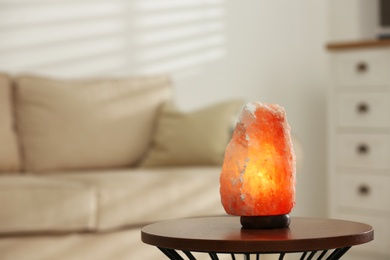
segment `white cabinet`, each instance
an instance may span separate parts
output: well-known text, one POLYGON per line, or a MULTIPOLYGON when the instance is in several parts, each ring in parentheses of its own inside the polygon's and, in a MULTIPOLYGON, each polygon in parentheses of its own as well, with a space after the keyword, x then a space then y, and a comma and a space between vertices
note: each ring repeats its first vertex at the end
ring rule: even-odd
POLYGON ((354 247, 342 259, 390 260, 390 42, 381 42, 371 41, 341 44, 333 44, 328 46, 331 56, 332 83, 329 93, 328 106, 329 110, 328 133, 329 148, 328 153, 329 165, 328 169, 329 217, 364 222, 374 227, 374 241, 364 245, 354 247))

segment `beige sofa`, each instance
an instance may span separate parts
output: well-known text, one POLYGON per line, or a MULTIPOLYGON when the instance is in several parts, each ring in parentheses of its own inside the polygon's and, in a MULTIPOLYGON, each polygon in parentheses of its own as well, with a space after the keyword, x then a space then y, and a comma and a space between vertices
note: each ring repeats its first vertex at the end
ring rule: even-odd
POLYGON ((242 102, 230 101, 189 113, 182 113, 170 105, 173 89, 171 81, 165 76, 124 78, 120 79, 63 80, 24 75, 12 77, 0 73, 0 260, 95 259, 165 259, 157 249, 140 242, 140 227, 148 223, 174 218, 224 214, 219 198, 219 181, 220 165, 229 135, 229 127, 242 102))

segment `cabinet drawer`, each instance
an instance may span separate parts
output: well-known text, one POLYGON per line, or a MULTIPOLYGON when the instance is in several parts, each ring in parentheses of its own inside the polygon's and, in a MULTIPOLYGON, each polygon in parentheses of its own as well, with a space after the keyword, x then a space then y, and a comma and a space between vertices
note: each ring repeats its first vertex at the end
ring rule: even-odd
POLYGON ((390 147, 389 136, 385 134, 338 134, 337 137, 336 147, 337 149, 337 164, 340 166, 347 166, 379 168, 388 168, 390 155, 389 149, 390 147))
POLYGON ((338 125, 342 127, 385 127, 389 126, 390 113, 388 101, 389 100, 387 91, 384 93, 341 93, 337 95, 338 113, 337 119, 338 121, 338 125))
POLYGON ((390 212, 390 177, 382 175, 376 175, 368 170, 366 174, 359 174, 344 172, 341 173, 339 182, 340 206, 351 208, 371 210, 386 211, 390 212))
POLYGON ((390 52, 389 50, 377 49, 379 50, 354 51, 346 52, 337 54, 336 59, 335 77, 337 86, 351 87, 358 86, 363 87, 380 86, 384 86, 388 85, 390 77, 388 75, 390 60, 389 58, 390 52))
MULTIPOLYGON (((374 230, 374 240, 366 244, 356 246, 352 248, 352 251, 357 252, 361 251, 362 252, 368 252, 377 255, 390 256, 389 248, 390 242, 390 219, 385 217, 377 217, 357 215, 346 213, 341 213, 339 217, 343 219, 365 223, 373 226, 374 230)), ((370 257, 366 259, 371 259, 370 257)))

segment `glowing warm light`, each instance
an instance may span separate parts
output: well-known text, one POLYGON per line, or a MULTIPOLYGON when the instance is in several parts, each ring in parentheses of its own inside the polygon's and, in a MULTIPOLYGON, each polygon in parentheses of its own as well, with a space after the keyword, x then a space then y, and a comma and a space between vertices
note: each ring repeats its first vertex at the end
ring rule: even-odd
POLYGON ((258 102, 247 104, 242 111, 231 140, 226 149, 220 180, 221 186, 220 190, 222 203, 228 214, 240 216, 268 216, 281 215, 290 213, 295 203, 295 157, 290 134, 290 127, 287 121, 285 111, 281 106, 273 104, 264 104, 258 102))

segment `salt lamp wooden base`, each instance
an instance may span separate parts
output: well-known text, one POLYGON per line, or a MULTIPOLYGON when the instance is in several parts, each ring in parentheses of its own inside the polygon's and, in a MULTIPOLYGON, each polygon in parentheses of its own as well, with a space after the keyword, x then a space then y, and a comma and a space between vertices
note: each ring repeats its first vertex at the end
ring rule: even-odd
POLYGON ((264 216, 241 216, 240 219, 241 224, 243 228, 254 229, 270 229, 283 228, 287 228, 290 224, 290 218, 289 214, 282 214, 284 215, 264 216))

